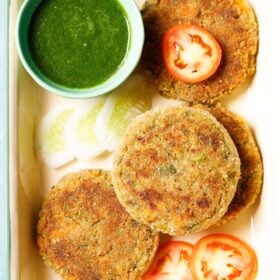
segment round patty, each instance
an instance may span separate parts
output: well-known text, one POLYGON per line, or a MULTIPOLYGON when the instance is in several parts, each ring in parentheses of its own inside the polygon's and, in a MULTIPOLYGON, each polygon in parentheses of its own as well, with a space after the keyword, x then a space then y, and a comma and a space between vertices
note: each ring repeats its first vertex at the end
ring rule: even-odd
POLYGON ((52 189, 43 205, 38 225, 38 242, 39 250, 44 259, 45 263, 54 269, 65 279, 80 279, 84 280, 101 279, 130 279, 138 279, 148 267, 153 258, 158 245, 158 234, 154 233, 151 229, 132 220, 116 198, 111 182, 111 174, 105 171, 91 170, 67 175, 52 189))
POLYGON ((207 109, 227 130, 236 146, 238 151, 241 162, 241 177, 238 184, 237 190, 225 216, 217 224, 224 224, 234 219, 244 210, 254 203, 258 196, 262 188, 263 170, 262 161, 260 152, 250 128, 245 121, 235 114, 218 105, 217 106, 208 108, 207 109))
POLYGON ((129 125, 114 163, 113 182, 116 193, 120 201, 133 218, 139 222, 150 226, 154 229, 172 235, 183 235, 202 230, 217 222, 226 212, 235 192, 240 173, 240 162, 236 148, 226 130, 211 114, 204 110, 190 108, 186 106, 174 106, 147 112, 138 117, 129 125))
POLYGON ((142 61, 142 65, 147 69, 151 71, 160 91, 165 97, 176 98, 195 103, 211 103, 223 96, 229 94, 237 87, 244 82, 247 77, 251 76, 255 73, 256 65, 256 57, 258 41, 258 27, 253 10, 245 0, 161 0, 158 5, 149 6, 144 14, 144 20, 146 32, 146 37, 142 61), (202 82, 193 84, 181 82, 174 79, 165 68, 162 55, 162 42, 163 34, 173 26, 179 23, 189 23, 189 22, 197 24, 205 28, 215 36, 222 49, 222 61, 220 66, 216 73, 210 78, 202 82))

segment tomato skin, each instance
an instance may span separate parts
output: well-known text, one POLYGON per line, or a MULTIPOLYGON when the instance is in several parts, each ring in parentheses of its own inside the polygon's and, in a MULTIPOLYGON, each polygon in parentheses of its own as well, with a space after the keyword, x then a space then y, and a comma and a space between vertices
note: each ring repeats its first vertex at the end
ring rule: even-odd
MULTIPOLYGON (((174 26, 169 30, 165 34, 163 38, 162 44, 163 58, 165 66, 171 75, 177 80, 188 83, 197 83, 205 80, 212 76, 217 70, 221 62, 222 55, 222 51, 220 45, 212 34, 205 29, 195 24, 187 23, 185 24, 179 24, 174 26), (182 69, 189 67, 187 62, 180 58, 175 62, 172 53, 174 53, 174 43, 176 46, 176 42, 174 42, 174 37, 179 37, 178 34, 184 32, 188 35, 193 32, 192 38, 192 42, 196 43, 202 46, 202 48, 205 48, 206 54, 210 51, 213 55, 213 60, 211 66, 209 66, 207 71, 201 71, 202 73, 195 74, 193 77, 189 74, 183 73, 182 69), (205 43, 201 37, 205 37, 210 43, 211 47, 205 43)), ((180 53, 181 44, 178 44, 180 51, 176 50, 180 53)), ((193 72, 201 72, 197 70, 193 72)), ((184 45, 186 48, 188 46, 184 45)))
POLYGON ((166 260, 165 259, 171 255, 176 253, 178 257, 178 252, 180 252, 180 261, 182 257, 185 260, 190 262, 190 259, 192 252, 194 246, 192 244, 182 241, 172 240, 166 242, 159 246, 156 256, 148 271, 146 272, 142 278, 142 280, 161 280, 163 279, 162 272, 161 270, 166 260))
MULTIPOLYGON (((195 244, 192 255, 191 262, 191 267, 193 275, 195 280, 200 280, 217 279, 219 278, 209 278, 208 275, 205 278, 205 273, 203 279, 201 276, 201 270, 199 266, 202 262, 202 253, 207 250, 207 246, 212 249, 216 250, 220 249, 226 251, 230 249, 232 254, 236 254, 239 258, 243 257, 249 261, 244 264, 244 267, 246 264, 245 278, 240 274, 244 273, 236 270, 229 276, 229 280, 239 279, 240 280, 255 280, 256 278, 258 267, 258 263, 256 254, 253 249, 244 242, 236 237, 228 234, 215 233, 206 236, 202 238, 195 244)), ((203 271, 203 265, 202 268, 203 271)))

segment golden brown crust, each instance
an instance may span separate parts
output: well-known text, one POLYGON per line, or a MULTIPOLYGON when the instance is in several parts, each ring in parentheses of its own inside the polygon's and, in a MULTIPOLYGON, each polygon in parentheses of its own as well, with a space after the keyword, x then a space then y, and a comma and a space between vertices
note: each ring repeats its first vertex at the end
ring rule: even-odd
POLYGON ((240 164, 237 151, 230 137, 222 125, 210 114, 204 110, 195 109, 184 106, 175 106, 154 110, 137 117, 128 128, 114 163, 113 182, 116 193, 120 201, 133 218, 139 222, 150 226, 154 229, 172 235, 183 235, 202 230, 217 222, 226 212, 235 192, 240 173, 240 164))
POLYGON ((262 161, 260 152, 250 128, 245 121, 235 114, 227 110, 221 106, 219 105, 209 108, 203 107, 206 109, 227 129, 237 148, 241 162, 241 177, 239 181, 236 193, 225 216, 217 224, 224 224, 233 220, 243 211, 253 204, 257 198, 262 188, 263 170, 262 161))
POLYGON ((247 77, 254 75, 256 68, 256 57, 258 42, 258 25, 253 10, 245 0, 161 0, 159 5, 149 6, 144 14, 144 20, 146 32, 146 38, 142 60, 142 64, 145 69, 151 70, 154 79, 161 93, 167 97, 179 99, 195 103, 212 103, 221 97, 230 93, 237 87, 244 82, 247 77), (161 47, 163 34, 169 29, 176 24, 190 22, 195 23, 205 28, 212 33, 221 45, 223 53, 222 62, 218 70, 212 77, 205 81, 194 84, 183 83, 174 79, 165 68, 163 63, 161 47))
POLYGON ((130 218, 116 198, 111 182, 111 176, 109 172, 92 170, 67 175, 51 190, 42 208, 38 225, 38 243, 39 249, 46 263, 58 272, 65 279, 111 279, 138 279, 148 267, 154 255, 158 245, 158 235, 145 226, 139 224, 130 218))

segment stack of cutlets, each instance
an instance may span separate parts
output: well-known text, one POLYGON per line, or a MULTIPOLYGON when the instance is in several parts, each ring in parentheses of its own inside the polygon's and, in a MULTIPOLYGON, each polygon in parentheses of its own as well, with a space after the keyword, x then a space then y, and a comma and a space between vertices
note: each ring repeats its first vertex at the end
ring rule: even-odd
POLYGON ((259 150, 249 127, 241 118, 218 105, 211 107, 198 106, 192 107, 182 105, 153 110, 137 117, 129 127, 124 138, 119 151, 115 158, 113 177, 113 183, 118 198, 133 219, 158 231, 174 236, 179 236, 201 231, 215 224, 222 224, 231 220, 255 201, 261 189, 262 183, 262 163, 259 150))

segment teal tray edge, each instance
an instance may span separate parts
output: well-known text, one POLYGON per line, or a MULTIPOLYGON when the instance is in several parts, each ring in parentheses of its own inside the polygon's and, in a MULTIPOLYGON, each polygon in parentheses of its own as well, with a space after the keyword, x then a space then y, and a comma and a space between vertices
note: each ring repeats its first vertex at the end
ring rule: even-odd
POLYGON ((9 4, 8 0, 0 1, 0 280, 6 280, 10 279, 10 222, 9 199, 9 119, 8 115, 9 111, 9 107, 8 68, 9 68, 8 63, 8 46, 9 24, 9 4))

